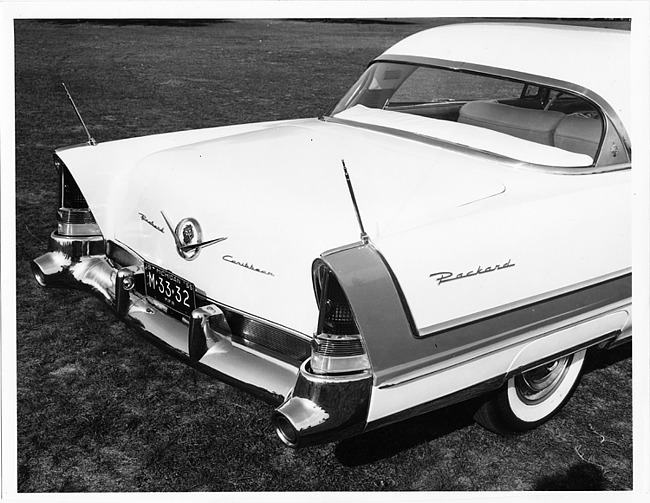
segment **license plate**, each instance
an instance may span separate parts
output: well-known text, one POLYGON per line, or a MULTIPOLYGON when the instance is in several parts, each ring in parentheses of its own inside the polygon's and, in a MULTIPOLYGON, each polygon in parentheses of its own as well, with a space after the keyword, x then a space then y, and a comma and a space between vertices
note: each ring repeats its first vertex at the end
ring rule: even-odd
POLYGON ((155 299, 177 312, 189 317, 196 306, 195 299, 195 288, 194 284, 166 270, 152 264, 145 262, 145 291, 146 295, 155 299))

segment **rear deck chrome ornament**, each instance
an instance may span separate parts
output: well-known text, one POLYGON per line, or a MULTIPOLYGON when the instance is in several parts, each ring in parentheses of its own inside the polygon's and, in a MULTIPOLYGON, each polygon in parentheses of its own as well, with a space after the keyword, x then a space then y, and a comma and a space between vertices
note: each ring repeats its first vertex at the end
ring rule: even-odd
POLYGON ((174 238, 178 254, 186 260, 190 261, 197 258, 202 248, 218 243, 227 239, 227 237, 222 237, 206 241, 202 241, 202 231, 198 221, 193 218, 184 218, 174 228, 164 213, 160 211, 174 238))

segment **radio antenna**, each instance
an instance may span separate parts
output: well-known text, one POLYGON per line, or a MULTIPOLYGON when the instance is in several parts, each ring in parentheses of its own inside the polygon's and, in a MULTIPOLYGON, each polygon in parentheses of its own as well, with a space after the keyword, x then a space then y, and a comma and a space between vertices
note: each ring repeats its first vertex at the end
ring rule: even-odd
POLYGON ((96 141, 91 135, 74 101, 65 84, 65 83, 61 82, 71 103, 87 135, 88 139, 87 143, 90 145, 97 145, 96 141))
POLYGON ((364 244, 367 244, 370 239, 365 231, 362 221, 359 209, 357 203, 354 191, 349 175, 347 168, 343 159, 341 160, 346 180, 352 201, 358 222, 361 232, 360 236, 364 244))

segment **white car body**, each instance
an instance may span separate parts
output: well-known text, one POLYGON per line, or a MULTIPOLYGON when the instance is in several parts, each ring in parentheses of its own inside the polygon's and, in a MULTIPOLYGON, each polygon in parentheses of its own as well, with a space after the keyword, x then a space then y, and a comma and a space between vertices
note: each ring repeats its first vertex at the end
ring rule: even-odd
MULTIPOLYGON (((34 261, 34 273, 42 285, 88 287, 98 292, 129 321, 202 369, 279 403, 274 420, 281 438, 292 447, 336 439, 505 386, 551 361, 567 365, 588 346, 624 343, 631 335, 630 162, 629 111, 629 32, 558 26, 469 24, 441 27, 416 34, 390 48, 376 60, 394 80, 407 62, 474 74, 487 73, 533 86, 551 102, 563 95, 595 105, 602 128, 597 155, 568 150, 458 121, 441 120, 379 107, 341 105, 328 117, 196 130, 61 149, 56 154, 82 192, 100 233, 54 233, 52 251, 34 261), (247 326, 264 326, 308 347, 322 326, 324 304, 313 301, 322 270, 338 280, 353 316, 364 353, 352 356, 348 373, 346 356, 327 357, 323 371, 311 372, 315 357, 281 358, 281 348, 260 349, 255 338, 241 340, 213 326, 233 325, 231 312, 247 326), (143 273, 146 261, 192 283, 208 307, 175 320, 165 315, 168 306, 120 285, 143 273), (181 254, 182 227, 200 235, 186 238, 200 250, 181 254), (205 335, 204 351, 188 351, 188 333, 205 335), (330 401, 318 398, 324 389, 331 393, 330 401), (532 57, 528 47, 545 47, 532 57), (131 257, 119 264, 119 253, 131 257)), ((520 427, 546 420, 567 400, 580 369, 573 365, 574 376, 548 398, 521 408, 520 427)), ((457 106, 447 101, 432 103, 431 110, 457 106)), ((383 83, 376 79, 367 90, 382 90, 383 83)))

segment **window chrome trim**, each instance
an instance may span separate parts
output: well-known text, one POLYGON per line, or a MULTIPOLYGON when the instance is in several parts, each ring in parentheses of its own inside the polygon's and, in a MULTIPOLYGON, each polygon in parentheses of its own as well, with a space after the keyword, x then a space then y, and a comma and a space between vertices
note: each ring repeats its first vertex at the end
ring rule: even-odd
POLYGON ((530 163, 468 146, 393 128, 333 117, 327 116, 322 118, 323 121, 365 129, 431 145, 443 147, 449 150, 465 154, 470 154, 493 161, 496 159, 500 162, 514 168, 560 175, 582 175, 606 173, 631 169, 631 162, 605 166, 567 167, 559 167, 530 163))
POLYGON ((524 166, 529 169, 562 174, 593 174, 614 171, 631 168, 631 142, 628 133, 617 114, 607 102, 596 93, 586 88, 564 81, 521 72, 482 65, 441 59, 398 55, 388 55, 378 57, 367 66, 369 67, 376 63, 392 63, 417 65, 466 72, 529 83, 568 92, 589 101, 601 111, 603 116, 603 133, 597 154, 591 167, 554 167, 525 162, 457 144, 385 127, 373 126, 358 122, 339 119, 334 116, 323 116, 324 121, 336 121, 400 136, 405 136, 411 139, 447 146, 453 145, 465 152, 475 152, 505 161, 516 166, 524 166), (623 143, 627 158, 623 163, 600 166, 601 150, 608 135, 607 131, 611 125, 614 129, 623 143))
POLYGON ((406 63, 437 67, 460 71, 465 71, 497 77, 505 78, 570 92, 592 102, 610 118, 615 128, 623 140, 626 148, 630 154, 631 142, 628 134, 618 115, 605 99, 587 88, 565 81, 522 72, 478 64, 452 61, 442 59, 395 55, 388 55, 376 58, 368 66, 378 62, 406 63))

